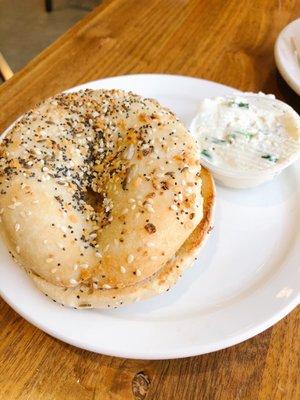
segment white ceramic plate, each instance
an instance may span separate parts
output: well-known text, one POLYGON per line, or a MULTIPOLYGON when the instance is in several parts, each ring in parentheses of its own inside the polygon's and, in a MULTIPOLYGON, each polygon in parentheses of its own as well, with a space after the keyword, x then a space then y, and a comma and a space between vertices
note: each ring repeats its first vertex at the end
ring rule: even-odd
MULTIPOLYGON (((12 262, 4 246, 0 242, 0 294, 16 311, 33 324, 51 335, 75 346, 105 354, 131 358, 152 359, 175 358, 201 354, 221 349, 236 344, 261 332, 281 319, 299 303, 300 281, 299 277, 300 251, 300 163, 288 169, 273 181, 255 189, 238 191, 218 187, 214 229, 199 255, 199 259, 170 292, 155 298, 112 311, 84 310, 73 310, 55 304, 38 291, 20 268, 12 262)), ((196 111, 199 100, 205 97, 231 93, 234 89, 212 82, 187 77, 163 75, 132 75, 105 79, 89 83, 79 88, 119 88, 156 98, 163 104, 173 109, 188 126, 196 111)))

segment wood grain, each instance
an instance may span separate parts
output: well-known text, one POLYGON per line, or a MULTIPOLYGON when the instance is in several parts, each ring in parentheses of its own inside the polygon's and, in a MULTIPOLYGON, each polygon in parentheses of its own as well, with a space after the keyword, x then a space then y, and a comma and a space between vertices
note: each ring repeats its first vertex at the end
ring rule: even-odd
MULTIPOLYGON (((0 129, 7 127, 14 119, 37 102, 48 96, 79 83, 108 76, 132 73, 153 72, 189 75, 213 80, 245 90, 272 92, 300 111, 299 97, 290 90, 278 75, 274 64, 273 49, 274 41, 280 30, 291 20, 300 16, 300 2, 295 0, 276 1, 270 0, 243 1, 237 0, 151 0, 117 0, 105 2, 32 61, 21 71, 0 87, 0 129)), ((74 348, 48 336, 25 321, 0 299, 0 399, 37 400, 79 399, 83 400, 98 399, 140 399, 276 400, 283 399, 292 400, 300 398, 300 386, 299 309, 294 311, 274 327, 246 342, 222 351, 202 356, 179 360, 157 361, 138 361, 107 357, 74 348)))

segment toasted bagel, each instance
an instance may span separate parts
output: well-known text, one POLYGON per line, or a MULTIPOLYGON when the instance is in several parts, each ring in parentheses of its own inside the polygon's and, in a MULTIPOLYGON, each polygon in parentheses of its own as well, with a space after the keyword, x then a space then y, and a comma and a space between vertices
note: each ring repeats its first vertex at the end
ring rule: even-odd
POLYGON ((1 143, 0 207, 2 214, 1 233, 12 255, 25 269, 40 289, 51 297, 69 305, 99 307, 123 303, 149 296, 151 283, 154 293, 163 291, 157 289, 157 279, 168 281, 163 274, 170 270, 170 263, 203 220, 203 201, 201 189, 201 168, 196 144, 183 125, 171 111, 159 105, 157 101, 118 90, 87 90, 66 94, 60 94, 45 101, 23 116, 7 134, 1 143), (115 297, 116 291, 125 301, 107 302, 115 297), (91 295, 91 301, 86 298, 82 299, 78 292, 91 295))

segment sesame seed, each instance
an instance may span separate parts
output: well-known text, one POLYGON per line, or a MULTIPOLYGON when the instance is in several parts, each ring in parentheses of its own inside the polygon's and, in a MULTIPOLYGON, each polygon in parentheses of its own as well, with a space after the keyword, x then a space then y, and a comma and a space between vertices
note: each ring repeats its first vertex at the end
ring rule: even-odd
POLYGON ((170 209, 174 210, 175 211, 179 210, 178 209, 178 207, 174 204, 173 203, 170 207, 170 209))
POLYGON ((134 261, 135 257, 134 256, 130 254, 129 256, 128 254, 127 261, 128 263, 132 263, 134 261))
POLYGON ((142 273, 140 269, 137 269, 136 271, 136 275, 139 276, 141 276, 142 273))
POLYGON ((121 266, 120 269, 121 273, 126 273, 126 268, 123 266, 121 266))
POLYGON ((153 213, 155 212, 153 208, 150 204, 146 204, 145 207, 145 208, 148 212, 153 213))
POLYGON ((156 255, 152 256, 151 255, 150 260, 152 260, 153 261, 158 259, 158 256, 154 256, 156 255))
POLYGON ((53 275, 56 271, 57 273, 57 268, 53 268, 52 270, 51 268, 51 273, 53 273, 53 275))
POLYGON ((19 255, 20 251, 20 247, 18 246, 16 246, 16 251, 19 255))
POLYGON ((128 148, 124 155, 124 158, 128 160, 131 160, 133 157, 135 150, 133 144, 131 144, 128 148))
POLYGON ((54 260, 52 259, 54 258, 50 257, 46 259, 46 263, 50 263, 54 260))
POLYGON ((78 284, 78 283, 75 279, 71 278, 70 281, 71 284, 74 285, 78 284))
POLYGON ((20 229, 20 224, 16 223, 15 226, 15 230, 17 233, 20 229))
POLYGON ((156 246, 155 245, 153 242, 150 242, 146 243, 146 245, 148 248, 152 248, 156 246))
POLYGON ((111 286, 109 284, 105 284, 101 287, 103 287, 103 289, 111 289, 111 286))

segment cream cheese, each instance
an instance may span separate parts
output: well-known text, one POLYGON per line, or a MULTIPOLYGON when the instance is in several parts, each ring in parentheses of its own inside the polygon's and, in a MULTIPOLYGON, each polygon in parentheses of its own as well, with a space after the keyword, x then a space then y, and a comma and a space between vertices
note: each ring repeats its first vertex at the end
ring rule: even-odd
POLYGON ((278 171, 293 162, 300 154, 300 117, 290 106, 278 100, 272 95, 245 93, 247 94, 210 98, 204 100, 200 103, 199 110, 191 125, 191 132, 200 146, 201 158, 204 164, 215 171, 230 175, 239 174, 249 178, 254 174, 265 173, 269 171, 278 171))

